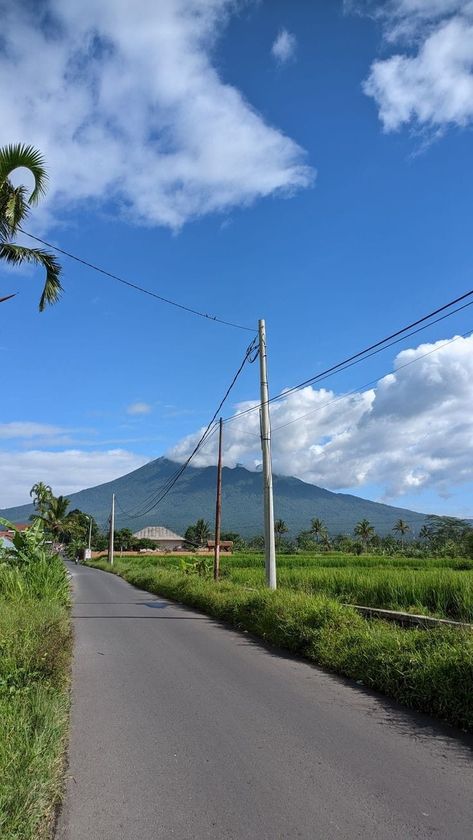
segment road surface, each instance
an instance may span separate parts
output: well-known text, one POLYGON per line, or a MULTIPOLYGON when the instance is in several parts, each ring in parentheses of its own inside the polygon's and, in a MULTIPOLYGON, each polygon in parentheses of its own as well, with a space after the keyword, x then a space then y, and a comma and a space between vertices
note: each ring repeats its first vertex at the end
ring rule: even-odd
POLYGON ((110 574, 69 564, 74 583, 75 651, 73 674, 72 727, 66 797, 57 828, 57 840, 350 840, 425 840, 469 840, 473 835, 473 739, 438 725, 429 718, 403 711, 398 706, 310 665, 270 650, 198 613, 136 589, 110 574))

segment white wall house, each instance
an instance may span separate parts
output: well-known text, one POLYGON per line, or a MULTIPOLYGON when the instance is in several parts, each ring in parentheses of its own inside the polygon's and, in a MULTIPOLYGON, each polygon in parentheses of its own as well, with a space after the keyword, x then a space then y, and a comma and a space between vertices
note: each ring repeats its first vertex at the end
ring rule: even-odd
POLYGON ((172 550, 182 546, 185 542, 184 537, 178 535, 163 526, 148 526, 136 532, 133 536, 138 539, 146 539, 151 540, 155 543, 157 548, 172 550))

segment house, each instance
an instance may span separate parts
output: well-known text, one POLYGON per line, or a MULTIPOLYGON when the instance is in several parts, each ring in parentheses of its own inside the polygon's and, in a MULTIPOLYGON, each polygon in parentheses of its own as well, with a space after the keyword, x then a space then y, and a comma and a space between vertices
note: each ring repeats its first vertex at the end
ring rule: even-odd
MULTIPOLYGON (((13 538, 15 531, 12 529, 2 529, 0 532, 0 538, 5 538, 9 540, 13 538)), ((21 523, 14 526, 17 531, 23 531, 28 530, 31 524, 25 523, 21 523)))
POLYGON ((184 537, 180 536, 163 526, 148 526, 133 534, 136 539, 145 539, 153 541, 156 545, 156 548, 167 550, 175 550, 182 547, 185 542, 184 537))

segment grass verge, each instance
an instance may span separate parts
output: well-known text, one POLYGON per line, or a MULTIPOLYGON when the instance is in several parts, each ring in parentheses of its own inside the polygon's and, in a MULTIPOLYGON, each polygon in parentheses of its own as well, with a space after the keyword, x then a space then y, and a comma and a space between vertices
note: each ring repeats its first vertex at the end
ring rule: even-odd
MULTIPOLYGON (((133 562, 117 559, 113 571, 135 586, 194 607, 214 617, 246 630, 268 642, 302 656, 330 670, 362 682, 411 708, 431 714, 465 730, 473 731, 473 635, 472 631, 443 628, 431 630, 401 628, 381 621, 367 621, 354 611, 321 594, 315 595, 283 589, 272 592, 262 588, 251 592, 241 586, 223 580, 217 586, 211 581, 171 569, 134 566, 133 562)), ((112 571, 105 561, 95 561, 89 565, 108 571, 112 571)))
POLYGON ((69 670, 71 646, 71 635, 69 611, 69 592, 64 564, 57 558, 50 558, 47 562, 32 564, 22 570, 0 565, 0 837, 4 840, 44 840, 50 836, 56 806, 60 799, 69 709, 69 670))

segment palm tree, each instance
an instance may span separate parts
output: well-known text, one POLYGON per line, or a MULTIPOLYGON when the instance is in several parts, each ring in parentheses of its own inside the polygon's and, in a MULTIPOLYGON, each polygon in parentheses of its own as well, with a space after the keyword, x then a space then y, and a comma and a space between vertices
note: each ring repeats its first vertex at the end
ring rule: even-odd
POLYGON ((404 542, 404 538, 405 534, 411 530, 409 525, 400 518, 395 524, 392 529, 396 533, 400 534, 401 538, 401 546, 403 549, 404 542))
POLYGON ((201 547, 210 537, 210 524, 203 519, 199 519, 196 523, 194 527, 194 532, 196 541, 201 547))
POLYGON ((324 522, 320 518, 315 518, 311 520, 311 525, 310 532, 315 536, 317 544, 320 538, 324 536, 327 532, 324 522))
POLYGON ((52 496, 52 488, 43 482, 38 482, 30 489, 30 495, 33 499, 33 507, 40 513, 44 513, 47 507, 48 503, 52 496))
POLYGON ((62 290, 59 277, 61 268, 54 255, 42 249, 25 247, 12 242, 13 237, 17 234, 28 215, 31 207, 35 205, 46 190, 47 175, 44 166, 44 161, 40 152, 32 146, 21 144, 0 147, 0 258, 14 265, 30 262, 42 266, 46 272, 46 279, 38 308, 43 311, 46 305, 56 303, 62 290), (19 167, 27 168, 34 177, 34 188, 28 198, 28 190, 23 186, 14 187, 10 179, 11 173, 19 167))
POLYGON ((56 541, 61 542, 67 531, 68 524, 66 520, 67 512, 70 502, 66 497, 62 496, 54 497, 52 494, 47 503, 47 506, 44 512, 35 517, 43 522, 46 529, 56 541))
POLYGON ((360 537, 363 545, 365 548, 367 544, 372 536, 374 535, 375 531, 374 527, 371 525, 367 519, 363 519, 355 526, 354 530, 354 534, 360 537))
POLYGON ((431 536, 431 532, 428 526, 424 525, 420 528, 418 536, 420 540, 428 540, 431 536))
POLYGON ((276 539, 276 543, 280 546, 281 539, 284 533, 288 533, 288 527, 284 520, 280 519, 277 519, 274 524, 274 528, 276 539))

